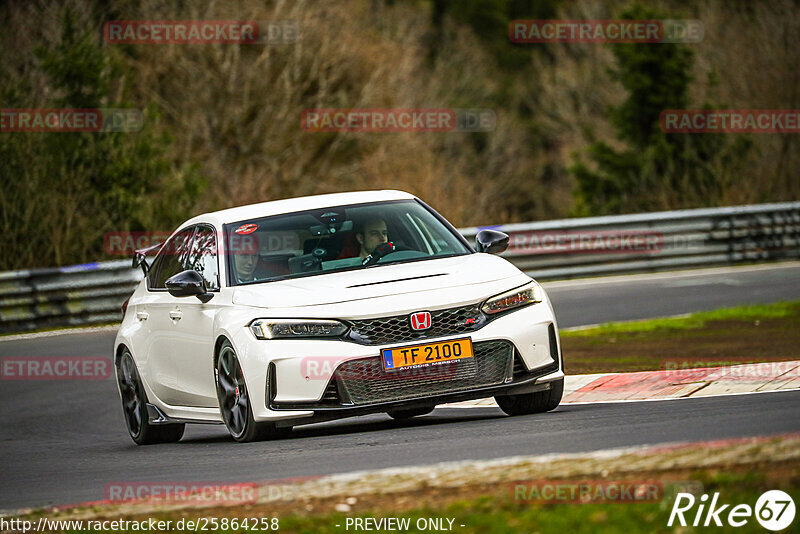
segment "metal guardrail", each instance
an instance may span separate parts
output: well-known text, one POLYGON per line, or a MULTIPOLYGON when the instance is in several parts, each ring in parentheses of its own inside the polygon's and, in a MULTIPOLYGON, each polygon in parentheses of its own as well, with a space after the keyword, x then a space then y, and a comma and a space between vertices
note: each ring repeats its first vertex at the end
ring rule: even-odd
POLYGON ((68 267, 0 272, 0 333, 19 332, 51 327, 108 323, 120 320, 122 302, 129 296, 142 276, 141 269, 131 269, 131 260, 116 260, 68 267))
MULTIPOLYGON (((472 242, 480 229, 490 228, 510 234, 510 248, 501 255, 538 280, 563 279, 614 274, 621 274, 800 258, 800 202, 783 203, 558 220, 460 229, 461 233, 472 242)), ((60 326, 96 324, 119 321, 121 304, 142 277, 140 269, 132 269, 129 259, 59 268, 0 272, 0 333, 17 332, 60 326)))
POLYGON ((568 219, 461 229, 461 233, 470 240, 483 228, 495 229, 510 234, 510 247, 503 255, 528 274, 540 280, 559 279, 616 274, 625 274, 796 258, 800 258, 800 202, 792 202, 731 207, 683 210, 627 215, 568 219))

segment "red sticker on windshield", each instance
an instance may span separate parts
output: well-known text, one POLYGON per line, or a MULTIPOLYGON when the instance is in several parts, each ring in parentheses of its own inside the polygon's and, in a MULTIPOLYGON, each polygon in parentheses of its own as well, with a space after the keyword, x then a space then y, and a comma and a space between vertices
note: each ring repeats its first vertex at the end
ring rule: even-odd
POLYGON ((250 223, 252 224, 246 224, 241 226, 235 230, 235 233, 240 235, 249 234, 255 231, 258 227, 258 225, 254 224, 250 223))

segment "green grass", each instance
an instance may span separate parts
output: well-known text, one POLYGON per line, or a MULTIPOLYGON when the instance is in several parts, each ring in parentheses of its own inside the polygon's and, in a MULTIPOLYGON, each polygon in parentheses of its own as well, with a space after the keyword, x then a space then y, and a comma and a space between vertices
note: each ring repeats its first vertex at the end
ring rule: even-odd
MULTIPOLYGON (((635 503, 621 502, 594 504, 538 504, 527 501, 515 501, 510 494, 483 496, 456 502, 441 509, 430 505, 402 512, 385 512, 359 513, 353 517, 395 517, 410 518, 413 526, 419 518, 453 518, 453 532, 466 533, 575 532, 635 533, 640 532, 675 532, 675 527, 666 527, 674 499, 666 486, 665 493, 668 497, 659 502, 635 503)), ((720 492, 719 504, 747 504, 753 507, 761 494, 766 490, 781 489, 792 495, 798 495, 800 480, 796 477, 781 487, 765 482, 763 474, 754 472, 740 474, 699 472, 690 477, 703 484, 704 492, 710 495, 720 492)), ((281 531, 309 533, 342 533, 347 515, 335 513, 304 517, 293 515, 281 519, 281 531)), ((695 528, 688 526, 680 531, 687 533, 708 531, 721 532, 766 532, 752 516, 742 528, 722 527, 695 528)), ((697 510, 697 504, 685 516, 690 525, 697 510)), ((721 520, 724 524, 727 511, 722 514, 721 520)), ((799 520, 795 519, 793 526, 796 531, 799 520)), ((420 532, 415 527, 408 532, 420 532)), ((792 532, 791 527, 783 532, 792 532)))
POLYGON ((744 306, 720 309, 707 312, 692 313, 686 316, 625 322, 608 323, 594 327, 572 330, 564 330, 560 332, 561 337, 583 337, 604 336, 609 334, 628 333, 646 333, 670 330, 683 330, 704 328, 710 321, 756 321, 760 320, 791 317, 800 314, 800 301, 790 301, 771 304, 744 306))
MULTIPOLYGON (((293 513, 279 518, 279 532, 326 534, 365 531, 345 528, 347 518, 410 518, 411 529, 402 532, 437 532, 415 528, 418 520, 430 518, 444 519, 445 527, 452 518, 452 532, 467 534, 480 533, 515 534, 523 532, 557 533, 633 533, 644 532, 669 533, 678 531, 685 534, 707 532, 739 533, 766 532, 752 515, 744 527, 734 528, 726 524, 727 512, 735 505, 746 504, 753 508, 760 495, 769 490, 780 489, 795 497, 800 494, 800 478, 796 472, 788 477, 782 477, 781 482, 769 481, 764 473, 752 470, 741 472, 724 472, 703 470, 694 472, 688 478, 702 491, 695 494, 698 501, 684 516, 687 520, 687 527, 668 527, 667 523, 679 486, 664 482, 663 499, 655 502, 612 502, 588 504, 543 504, 529 500, 516 500, 511 490, 491 490, 490 494, 481 495, 453 502, 444 506, 437 506, 433 496, 421 494, 420 501, 424 506, 402 510, 366 510, 350 514, 338 513, 293 513), (718 506, 730 504, 726 511, 719 515, 724 527, 691 527, 702 494, 712 495, 719 492, 718 506)), ((797 532, 800 519, 796 518, 791 526, 782 532, 797 532)), ((244 529, 221 529, 214 532, 248 532, 244 529)), ((174 523, 181 515, 167 514, 162 518, 170 518, 174 523)), ((186 518, 203 517, 202 513, 189 513, 186 518)), ((275 517, 262 513, 260 517, 275 517)))

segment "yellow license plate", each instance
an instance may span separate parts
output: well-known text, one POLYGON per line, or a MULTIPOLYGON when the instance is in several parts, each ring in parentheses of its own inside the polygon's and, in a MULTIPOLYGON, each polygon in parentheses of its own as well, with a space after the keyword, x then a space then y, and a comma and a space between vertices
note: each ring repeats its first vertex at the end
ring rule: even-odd
POLYGON ((440 364, 445 362, 474 357, 470 338, 460 339, 403 347, 382 350, 382 360, 384 369, 388 371, 410 367, 421 367, 440 364))

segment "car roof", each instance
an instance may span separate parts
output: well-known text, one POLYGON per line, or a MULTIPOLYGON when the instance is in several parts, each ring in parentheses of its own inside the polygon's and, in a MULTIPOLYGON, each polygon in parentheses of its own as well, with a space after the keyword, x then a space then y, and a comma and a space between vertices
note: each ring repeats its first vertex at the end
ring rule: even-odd
POLYGON ((269 216, 323 208, 354 204, 360 204, 373 202, 399 200, 409 200, 417 197, 409 193, 397 190, 380 190, 336 193, 284 199, 230 208, 197 216, 185 222, 181 227, 202 222, 206 222, 218 225, 232 223, 269 216))

